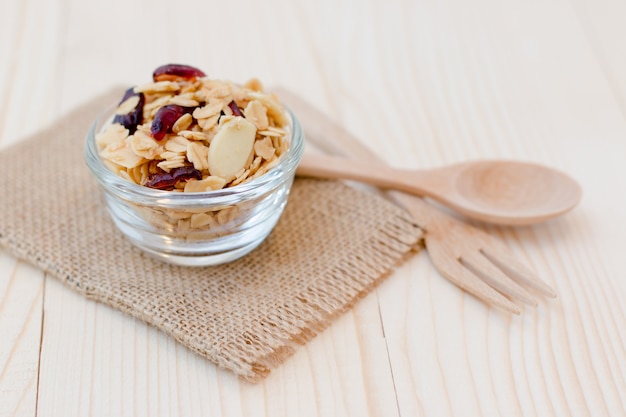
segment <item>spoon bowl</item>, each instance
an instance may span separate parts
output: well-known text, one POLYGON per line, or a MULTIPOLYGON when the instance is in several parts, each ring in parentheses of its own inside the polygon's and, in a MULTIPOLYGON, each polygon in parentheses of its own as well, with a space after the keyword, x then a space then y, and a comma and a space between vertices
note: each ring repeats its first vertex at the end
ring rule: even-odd
POLYGON ((451 180, 454 184, 454 199, 449 195, 446 200, 460 211, 460 204, 453 200, 464 199, 462 211, 467 215, 471 211, 471 217, 484 221, 493 223, 515 225, 531 224, 544 221, 565 213, 577 205, 582 195, 582 189, 575 180, 561 172, 542 165, 517 161, 483 160, 459 164, 456 168, 456 174, 451 180))
POLYGON ((324 178, 356 180, 385 188, 394 189, 431 198, 470 218, 486 222, 505 225, 527 225, 542 222, 561 215, 575 207, 581 199, 582 191, 578 183, 568 175, 554 169, 538 164, 507 160, 481 160, 465 162, 428 170, 406 170, 323 155, 305 155, 298 166, 297 174, 324 178))

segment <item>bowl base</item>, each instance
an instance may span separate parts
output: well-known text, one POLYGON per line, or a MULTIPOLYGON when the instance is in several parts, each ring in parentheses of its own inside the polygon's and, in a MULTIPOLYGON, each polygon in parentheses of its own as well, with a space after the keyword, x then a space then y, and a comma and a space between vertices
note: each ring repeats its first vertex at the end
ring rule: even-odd
POLYGON ((244 246, 231 250, 223 252, 206 254, 186 254, 163 252, 138 244, 138 242, 132 242, 138 247, 152 257, 164 262, 175 265, 197 267, 210 266, 214 266, 234 261, 248 254, 263 242, 265 235, 263 237, 244 246))

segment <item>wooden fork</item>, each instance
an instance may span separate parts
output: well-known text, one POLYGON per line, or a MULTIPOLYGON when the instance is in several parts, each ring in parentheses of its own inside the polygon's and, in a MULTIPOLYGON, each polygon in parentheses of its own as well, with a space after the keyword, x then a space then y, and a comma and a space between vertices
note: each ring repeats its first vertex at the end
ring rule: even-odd
MULTIPOLYGON (((520 309, 510 298, 536 307, 537 301, 525 288, 531 288, 550 297, 556 297, 554 290, 537 278, 534 272, 516 259, 507 246, 498 239, 477 228, 448 215, 420 198, 399 192, 387 192, 391 197, 410 214, 415 221, 425 232, 425 244, 433 264, 442 276, 464 290, 485 302, 515 314, 520 314, 520 309)), ((377 156, 352 135, 321 112, 295 94, 282 88, 273 89, 297 116, 303 127, 306 139, 328 153, 379 162, 377 156)))

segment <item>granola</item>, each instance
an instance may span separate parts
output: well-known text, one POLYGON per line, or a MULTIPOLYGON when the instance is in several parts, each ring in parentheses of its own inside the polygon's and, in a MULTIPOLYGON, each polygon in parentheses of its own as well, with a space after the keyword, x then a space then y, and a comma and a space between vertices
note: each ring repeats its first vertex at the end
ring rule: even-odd
POLYGON ((264 93, 260 81, 253 79, 242 85, 206 77, 202 71, 185 65, 170 64, 157 68, 153 75, 153 81, 128 89, 116 110, 113 122, 97 135, 96 141, 100 155, 111 169, 121 177, 141 185, 164 190, 183 192, 201 192, 230 187, 247 182, 267 172, 288 149, 288 120, 282 105, 274 95, 264 93), (186 175, 174 175, 176 170, 184 170, 186 175), (183 183, 173 182, 172 178, 179 178, 183 183))

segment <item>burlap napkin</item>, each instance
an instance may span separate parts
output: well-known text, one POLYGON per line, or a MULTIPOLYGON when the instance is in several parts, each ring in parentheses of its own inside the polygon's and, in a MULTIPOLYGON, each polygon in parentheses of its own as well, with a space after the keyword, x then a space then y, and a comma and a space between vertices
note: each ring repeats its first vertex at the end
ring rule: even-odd
POLYGON ((37 265, 87 297, 100 301, 159 328, 187 347, 250 381, 257 381, 292 354, 297 344, 303 344, 372 289, 415 247, 422 233, 401 210, 380 198, 335 182, 296 179, 285 213, 268 239, 253 253, 234 263, 215 267, 191 268, 172 266, 152 259, 131 245, 118 231, 108 216, 98 189, 83 161, 84 138, 90 124, 100 110, 119 99, 122 90, 115 89, 81 106, 47 129, 0 152, 0 244, 16 256, 37 265))

